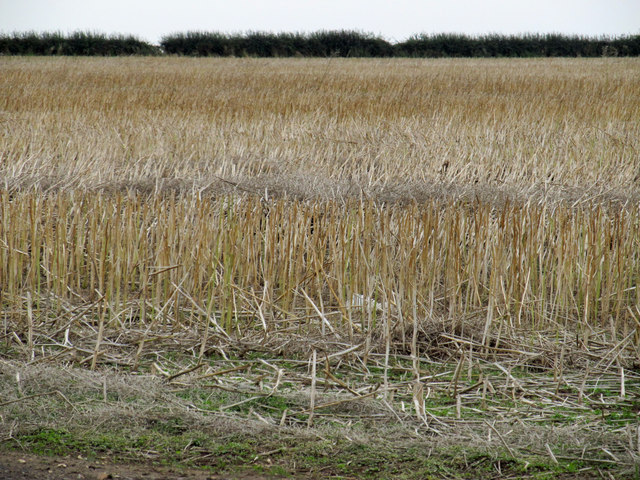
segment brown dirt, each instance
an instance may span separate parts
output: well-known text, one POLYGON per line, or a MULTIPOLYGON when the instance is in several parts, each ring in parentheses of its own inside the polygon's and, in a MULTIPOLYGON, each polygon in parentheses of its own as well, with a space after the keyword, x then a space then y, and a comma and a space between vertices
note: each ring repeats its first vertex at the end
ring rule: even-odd
POLYGON ((274 479, 274 476, 266 477, 247 474, 219 476, 192 469, 179 469, 149 465, 119 464, 112 463, 107 460, 90 460, 79 457, 50 457, 27 454, 19 452, 0 452, 0 480, 105 480, 110 479, 133 480, 210 480, 226 479, 251 480, 274 479))

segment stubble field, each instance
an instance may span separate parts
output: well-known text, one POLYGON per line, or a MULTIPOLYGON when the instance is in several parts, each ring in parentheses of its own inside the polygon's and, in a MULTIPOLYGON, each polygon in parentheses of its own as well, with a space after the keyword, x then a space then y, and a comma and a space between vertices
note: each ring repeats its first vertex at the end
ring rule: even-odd
POLYGON ((633 475, 639 459, 640 329, 640 63, 637 59, 381 60, 340 59, 40 58, 0 58, 0 392, 0 432, 4 447, 58 455, 77 453, 101 460, 151 461, 202 467, 227 475, 277 475, 394 478, 465 478, 633 475))

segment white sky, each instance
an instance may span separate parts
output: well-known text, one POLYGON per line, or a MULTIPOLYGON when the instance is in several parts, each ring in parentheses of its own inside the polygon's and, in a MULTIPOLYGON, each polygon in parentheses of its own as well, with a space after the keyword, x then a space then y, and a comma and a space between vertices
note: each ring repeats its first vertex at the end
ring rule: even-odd
POLYGON ((392 41, 402 41, 412 34, 448 32, 475 34, 494 33, 548 33, 553 32, 594 36, 603 35, 640 34, 640 0, 365 0, 252 0, 113 0, 105 1, 83 0, 0 0, 0 31, 7 33, 18 31, 60 31, 67 33, 78 30, 111 33, 134 34, 145 40, 157 43, 163 35, 192 30, 235 32, 256 31, 313 31, 325 29, 354 29, 380 35, 392 41))

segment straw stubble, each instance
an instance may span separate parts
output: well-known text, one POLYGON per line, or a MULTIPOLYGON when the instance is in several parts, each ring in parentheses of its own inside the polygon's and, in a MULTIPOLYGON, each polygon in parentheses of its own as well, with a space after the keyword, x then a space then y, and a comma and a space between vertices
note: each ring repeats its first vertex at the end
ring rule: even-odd
MULTIPOLYGON (((368 353, 378 340, 388 356, 394 348, 411 353, 415 363, 429 325, 438 324, 448 333, 470 338, 488 352, 523 332, 573 333, 587 348, 596 331, 622 337, 637 326, 632 309, 640 300, 637 284, 640 270, 637 151, 640 135, 639 64, 636 59, 546 60, 375 60, 139 59, 30 59, 2 58, 1 97, 0 269, 4 317, 23 325, 48 315, 64 324, 68 305, 98 305, 99 328, 125 329, 137 323, 199 329, 205 338, 197 348, 202 358, 210 336, 260 334, 266 337, 295 328, 296 332, 365 341, 368 353)), ((94 367, 99 357, 99 339, 91 362, 94 367)))

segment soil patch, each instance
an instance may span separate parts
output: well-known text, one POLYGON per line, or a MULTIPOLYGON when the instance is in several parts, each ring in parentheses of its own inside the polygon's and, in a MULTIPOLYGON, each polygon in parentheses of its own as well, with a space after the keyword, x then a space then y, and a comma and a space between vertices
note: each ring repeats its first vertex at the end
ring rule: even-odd
POLYGON ((31 480, 35 479, 48 480, 105 480, 110 479, 135 480, 139 479, 150 480, 202 480, 227 479, 250 480, 273 479, 278 477, 241 474, 224 477, 193 469, 180 469, 156 466, 147 464, 122 464, 112 463, 107 460, 89 460, 79 456, 54 457, 40 456, 18 452, 5 452, 0 452, 0 480, 31 480))

